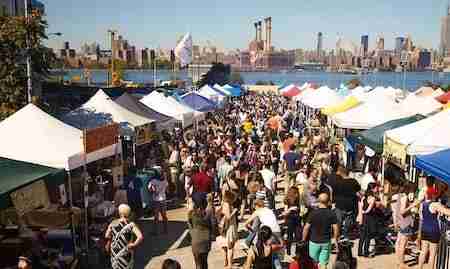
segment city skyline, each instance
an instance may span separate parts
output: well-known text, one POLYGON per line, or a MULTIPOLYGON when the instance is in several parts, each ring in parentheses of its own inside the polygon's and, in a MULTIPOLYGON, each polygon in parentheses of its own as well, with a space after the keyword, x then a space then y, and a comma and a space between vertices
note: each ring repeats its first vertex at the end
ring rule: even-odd
POLYGON ((107 39, 107 29, 115 29, 139 48, 149 47, 174 48, 177 37, 189 31, 193 34, 194 44, 204 44, 209 41, 220 49, 232 50, 237 48, 244 49, 253 38, 252 22, 271 15, 274 19, 272 44, 277 48, 292 49, 296 48, 313 49, 317 48, 317 32, 323 32, 323 49, 333 49, 340 35, 357 44, 361 35, 369 34, 369 50, 374 49, 376 45, 376 37, 380 35, 384 36, 386 49, 395 49, 395 37, 411 35, 417 45, 427 48, 439 48, 441 18, 446 14, 448 0, 434 0, 429 3, 411 3, 405 0, 394 1, 382 0, 369 6, 362 1, 350 0, 345 2, 325 1, 314 1, 314 3, 299 1, 282 6, 277 3, 261 3, 257 1, 206 1, 200 0, 187 2, 176 0, 157 1, 157 3, 141 0, 126 3, 122 1, 111 6, 110 1, 102 0, 91 1, 83 0, 66 2, 54 0, 44 0, 50 32, 62 32, 64 37, 48 40, 48 46, 59 49, 64 41, 69 41, 75 49, 79 49, 83 43, 99 42, 102 47, 108 48, 107 39), (352 10, 359 12, 348 12, 352 10))

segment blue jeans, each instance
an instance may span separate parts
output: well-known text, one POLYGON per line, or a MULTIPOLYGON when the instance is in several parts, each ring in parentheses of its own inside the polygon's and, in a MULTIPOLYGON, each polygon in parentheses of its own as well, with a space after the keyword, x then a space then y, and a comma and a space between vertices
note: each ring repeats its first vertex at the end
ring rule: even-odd
POLYGON ((245 242, 248 245, 246 246, 251 246, 257 234, 258 234, 261 223, 258 217, 253 221, 252 226, 252 231, 250 231, 249 235, 246 237, 245 242))

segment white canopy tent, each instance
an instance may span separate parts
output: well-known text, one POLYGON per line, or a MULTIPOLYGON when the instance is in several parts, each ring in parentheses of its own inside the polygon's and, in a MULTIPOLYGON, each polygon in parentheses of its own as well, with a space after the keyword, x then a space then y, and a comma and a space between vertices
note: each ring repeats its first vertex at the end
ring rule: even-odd
POLYGON ((395 102, 393 98, 387 95, 376 94, 369 92, 371 99, 366 94, 364 97, 365 102, 358 106, 347 111, 333 115, 331 118, 333 123, 340 128, 357 129, 369 129, 386 122, 408 116, 408 114, 403 111, 401 105, 395 102))
POLYGON ((63 117, 63 121, 71 125, 80 129, 88 129, 93 128, 114 122, 119 123, 122 135, 134 135, 134 128, 140 126, 154 122, 154 120, 141 116, 124 108, 112 100, 101 88, 99 91, 84 104, 81 107, 70 112, 63 117))
POLYGON ((396 143, 405 146, 407 155, 415 155, 430 154, 445 149, 450 148, 450 141, 449 137, 450 129, 450 110, 445 110, 434 115, 411 124, 387 131, 385 134, 385 140, 391 140, 396 143))
POLYGON ((215 89, 219 91, 225 95, 227 96, 231 96, 232 95, 227 89, 216 83, 213 87, 215 89))
POLYGON ((219 104, 223 104, 224 101, 226 97, 225 94, 223 94, 212 88, 208 85, 204 85, 203 87, 199 89, 198 94, 203 96, 219 104))
POLYGON ((401 102, 402 108, 406 113, 412 114, 416 114, 427 115, 438 110, 442 108, 442 104, 435 99, 435 98, 427 96, 421 97, 414 94, 409 94, 406 98, 406 99, 401 102))
POLYGON ((309 87, 308 87, 304 89, 301 93, 294 97, 292 98, 296 101, 303 101, 301 100, 306 99, 316 91, 317 90, 309 87))
MULTIPOLYGON (((82 131, 66 124, 59 120, 51 116, 32 104, 29 104, 20 110, 0 123, 0 156, 12 159, 57 168, 63 168, 69 171, 81 167, 84 163, 84 156, 83 133, 82 131)), ((86 155, 86 161, 88 163, 108 157, 113 156, 117 153, 121 153, 121 145, 119 143, 86 155)))
POLYGON ((204 113, 194 110, 185 105, 184 105, 177 101, 171 96, 165 96, 164 94, 157 91, 153 91, 153 92, 143 97, 140 102, 152 109, 160 113, 171 117, 176 119, 181 122, 184 128, 193 125, 195 121, 200 121, 204 119, 204 113))
POLYGON ((334 91, 327 87, 321 87, 304 98, 301 102, 305 105, 314 109, 319 109, 328 106, 336 104, 342 101, 343 99, 342 97, 338 95, 336 91, 334 91))

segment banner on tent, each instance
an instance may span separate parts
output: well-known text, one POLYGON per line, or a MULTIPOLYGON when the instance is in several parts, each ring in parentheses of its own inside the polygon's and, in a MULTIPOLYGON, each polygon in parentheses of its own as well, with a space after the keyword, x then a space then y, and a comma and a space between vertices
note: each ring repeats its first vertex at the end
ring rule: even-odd
POLYGON ((85 130, 83 138, 85 147, 85 153, 88 154, 107 147, 118 143, 119 133, 119 125, 115 123, 103 126, 96 128, 85 130))
POLYGON ((37 208, 41 207, 45 208, 50 205, 50 199, 48 193, 47 187, 43 179, 22 188, 10 194, 10 197, 15 209, 16 209, 17 213, 21 216, 37 208))
POLYGON ((149 143, 153 141, 156 137, 156 128, 155 124, 150 123, 152 124, 146 124, 135 128, 136 132, 136 144, 137 146, 149 143))
POLYGON ((406 149, 405 145, 399 143, 387 137, 386 136, 384 143, 384 152, 383 154, 387 161, 388 161, 394 164, 403 169, 406 165, 406 155, 407 157, 406 149))

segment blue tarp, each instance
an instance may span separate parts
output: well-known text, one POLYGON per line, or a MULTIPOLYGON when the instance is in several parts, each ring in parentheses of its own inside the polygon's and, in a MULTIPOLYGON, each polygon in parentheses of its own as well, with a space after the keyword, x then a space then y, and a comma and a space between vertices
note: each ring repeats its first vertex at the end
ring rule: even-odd
POLYGON ((191 108, 198 111, 205 112, 209 112, 213 111, 217 109, 217 104, 214 102, 196 93, 192 92, 186 94, 181 97, 182 102, 191 108))
POLYGON ((433 176, 442 180, 446 183, 450 185, 450 149, 442 151, 433 154, 425 155, 418 155, 416 158, 416 167, 433 176))
POLYGON ((237 97, 241 96, 242 92, 241 88, 238 86, 232 86, 227 84, 223 86, 223 88, 230 92, 232 97, 237 97))

